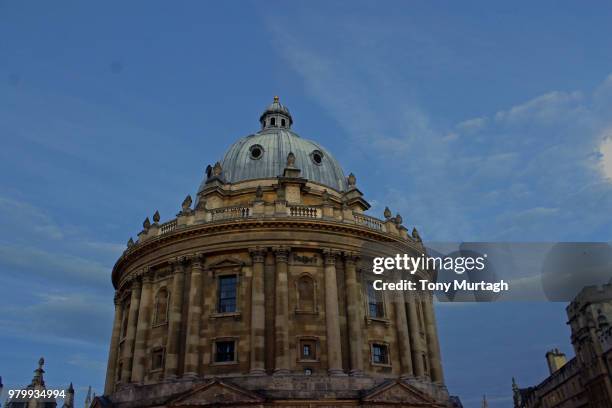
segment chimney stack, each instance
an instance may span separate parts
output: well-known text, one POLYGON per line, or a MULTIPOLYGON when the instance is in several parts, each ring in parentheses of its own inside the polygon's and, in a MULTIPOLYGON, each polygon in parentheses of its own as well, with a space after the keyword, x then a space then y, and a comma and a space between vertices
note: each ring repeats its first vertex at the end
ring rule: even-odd
POLYGON ((551 350, 546 353, 546 358, 548 365, 550 374, 552 374, 558 370, 566 364, 567 360, 565 354, 561 352, 556 348, 551 350))

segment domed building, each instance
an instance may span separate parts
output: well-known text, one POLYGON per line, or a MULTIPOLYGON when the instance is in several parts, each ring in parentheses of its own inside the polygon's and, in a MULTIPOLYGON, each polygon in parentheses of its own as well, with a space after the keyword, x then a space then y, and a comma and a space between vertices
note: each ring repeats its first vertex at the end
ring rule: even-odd
MULTIPOLYGON (((96 398, 93 405, 125 407, 233 406, 266 406, 305 407, 347 406, 442 407, 449 403, 444 381, 431 293, 389 292, 373 290, 372 257, 407 253, 419 256, 425 250, 416 229, 411 234, 387 208, 382 220, 364 214, 370 206, 358 188, 354 174, 346 175, 332 154, 320 145, 294 133, 292 114, 275 98, 260 117, 261 130, 234 143, 219 162, 208 168, 194 200, 187 195, 176 218, 161 224, 158 212, 146 219, 135 243, 131 238, 128 247, 113 267, 112 280, 115 290, 115 313, 104 396, 96 398)), ((430 271, 419 271, 415 279, 433 278, 430 271)))

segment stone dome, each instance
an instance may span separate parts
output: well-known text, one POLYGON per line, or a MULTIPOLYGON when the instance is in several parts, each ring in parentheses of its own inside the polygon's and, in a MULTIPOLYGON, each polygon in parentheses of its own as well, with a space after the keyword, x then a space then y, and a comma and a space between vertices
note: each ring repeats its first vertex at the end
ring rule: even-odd
MULTIPOLYGON (((257 133, 242 138, 235 142, 226 152, 221 162, 223 180, 228 183, 235 183, 250 180, 275 178, 282 175, 287 162, 287 156, 292 152, 295 156, 295 167, 301 170, 300 176, 312 182, 324 185, 340 192, 348 190, 347 180, 341 167, 335 158, 325 149, 315 142, 302 138, 291 130, 292 119, 287 108, 280 104, 276 96, 274 102, 266 108, 260 119, 263 128, 257 133)), ((205 179, 199 190, 203 190, 207 181, 205 179)))

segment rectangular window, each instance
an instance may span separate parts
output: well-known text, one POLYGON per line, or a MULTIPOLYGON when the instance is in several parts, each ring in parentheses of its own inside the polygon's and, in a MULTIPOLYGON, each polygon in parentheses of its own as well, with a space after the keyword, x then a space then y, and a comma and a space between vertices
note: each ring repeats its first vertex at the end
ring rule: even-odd
POLYGON ((316 341, 313 339, 305 339, 299 341, 300 347, 300 360, 317 360, 316 351, 316 341))
POLYGON ((382 291, 375 290, 372 282, 370 282, 367 287, 367 292, 369 315, 371 317, 380 318, 384 317, 384 307, 382 291))
POLYGON ((156 349, 152 351, 152 360, 151 369, 154 370, 159 370, 163 368, 163 365, 164 353, 163 349, 156 349))
POLYGON ((218 341, 216 343, 215 362, 231 362, 235 361, 235 341, 218 341))
POLYGON ((235 275, 229 276, 222 276, 219 278, 218 289, 218 313, 230 313, 236 311, 236 289, 237 279, 235 275))
POLYGON ((378 364, 383 364, 388 365, 389 363, 388 352, 388 348, 386 345, 380 344, 373 344, 372 347, 372 359, 373 363, 378 364))

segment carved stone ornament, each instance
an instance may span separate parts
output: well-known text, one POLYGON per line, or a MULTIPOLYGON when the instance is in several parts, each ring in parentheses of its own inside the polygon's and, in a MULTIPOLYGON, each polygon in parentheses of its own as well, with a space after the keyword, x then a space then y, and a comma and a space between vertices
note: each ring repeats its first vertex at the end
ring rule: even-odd
POLYGON ((160 220, 160 216, 159 211, 156 210, 156 211, 153 216, 153 219, 154 223, 158 223, 160 220))
POLYGON ((289 168, 293 168, 295 164, 295 155, 291 152, 290 152, 287 157, 287 161, 286 166, 289 168))
POLYGON ((257 200, 261 200, 263 197, 263 191, 261 186, 258 186, 256 190, 256 198, 257 200))
POLYGON ((412 236, 415 240, 420 242, 421 240, 421 238, 415 226, 412 231, 412 236))
POLYGON ((403 220, 400 214, 398 213, 395 218, 395 222, 398 226, 402 224, 403 220))
POLYGON ((134 242, 132 238, 133 237, 130 237, 127 243, 127 248, 130 248, 134 246, 134 242))
POLYGON ((350 173, 347 179, 349 187, 355 187, 356 185, 356 176, 352 173, 350 173))
POLYGON ((182 204, 182 213, 186 214, 191 212, 192 199, 190 195, 187 195, 182 204))
POLYGON ((390 207, 385 207, 384 214, 385 219, 390 219, 392 217, 392 213, 390 209, 388 208, 390 207))
POLYGON ((222 171, 222 167, 220 163, 221 162, 216 162, 212 170, 213 174, 213 175, 218 177, 221 175, 222 171))
POLYGON ((143 223, 143 227, 145 231, 148 231, 151 225, 149 218, 150 217, 146 217, 146 218, 143 223))

